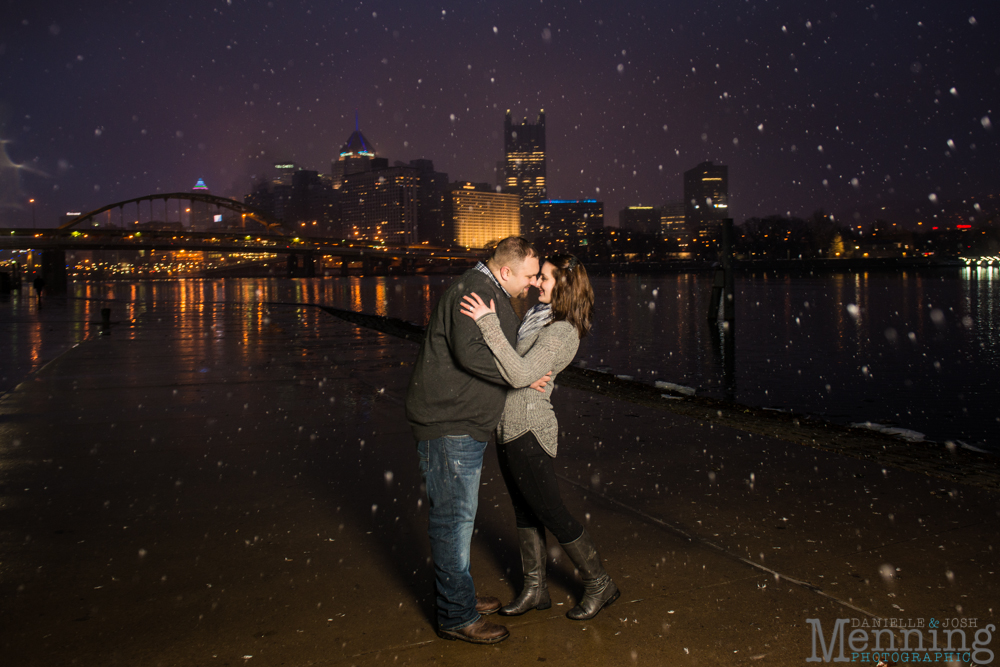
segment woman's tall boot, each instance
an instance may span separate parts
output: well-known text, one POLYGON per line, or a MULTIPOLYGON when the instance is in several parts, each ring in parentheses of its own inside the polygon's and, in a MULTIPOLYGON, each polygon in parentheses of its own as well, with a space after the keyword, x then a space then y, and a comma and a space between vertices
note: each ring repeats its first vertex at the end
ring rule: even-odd
POLYGON ((523 614, 532 609, 544 610, 551 608, 551 602, 546 582, 546 556, 544 528, 518 528, 517 532, 519 540, 524 578, 524 586, 519 596, 508 605, 500 609, 499 614, 507 616, 514 616, 523 614))
POLYGON ((595 545, 585 529, 579 538, 570 543, 562 544, 564 550, 581 574, 584 585, 584 596, 577 605, 566 614, 571 620, 587 620, 593 618, 603 608, 611 604, 620 596, 620 592, 603 567, 595 545))

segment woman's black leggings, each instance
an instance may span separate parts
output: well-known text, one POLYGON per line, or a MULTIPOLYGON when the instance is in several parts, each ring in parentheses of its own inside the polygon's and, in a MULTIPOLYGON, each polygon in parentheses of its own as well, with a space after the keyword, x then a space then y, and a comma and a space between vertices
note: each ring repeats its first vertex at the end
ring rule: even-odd
POLYGON ((583 531, 583 526, 569 514, 560 496, 553 460, 542 448, 531 431, 510 442, 498 445, 497 450, 501 471, 514 507, 517 528, 545 527, 563 544, 579 539, 583 531))

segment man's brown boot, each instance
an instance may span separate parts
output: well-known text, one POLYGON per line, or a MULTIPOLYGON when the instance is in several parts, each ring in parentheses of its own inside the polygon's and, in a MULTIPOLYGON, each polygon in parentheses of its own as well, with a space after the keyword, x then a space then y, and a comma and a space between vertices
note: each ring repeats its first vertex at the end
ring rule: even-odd
POLYGON ((457 630, 438 629, 437 633, 441 638, 449 640, 460 640, 476 644, 495 644, 508 638, 509 632, 506 627, 491 622, 484 617, 480 617, 478 621, 457 630))

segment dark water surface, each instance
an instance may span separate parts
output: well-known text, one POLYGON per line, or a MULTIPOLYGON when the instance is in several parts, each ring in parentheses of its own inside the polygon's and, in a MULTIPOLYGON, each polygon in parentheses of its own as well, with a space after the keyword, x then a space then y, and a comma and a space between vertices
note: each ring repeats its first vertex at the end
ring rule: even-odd
MULTIPOLYGON (((628 275, 594 278, 597 306, 593 335, 584 340, 577 358, 579 364, 650 382, 659 380, 695 388, 701 394, 746 404, 810 414, 840 423, 869 422, 917 431, 932 440, 962 442, 1000 453, 1000 411, 997 406, 997 379, 1000 375, 1000 270, 954 270, 798 275, 761 273, 736 276, 736 321, 730 341, 706 317, 711 274, 628 275)), ((45 300, 40 309, 32 296, 0 296, 0 393, 6 392, 43 364, 73 344, 99 332, 100 308, 112 305, 114 321, 137 316, 151 303, 173 302, 195 314, 209 302, 292 302, 320 304, 425 323, 438 297, 454 278, 443 275, 357 278, 181 280, 73 283, 68 298, 45 300)), ((322 313, 303 311, 302 318, 329 317, 322 313)))

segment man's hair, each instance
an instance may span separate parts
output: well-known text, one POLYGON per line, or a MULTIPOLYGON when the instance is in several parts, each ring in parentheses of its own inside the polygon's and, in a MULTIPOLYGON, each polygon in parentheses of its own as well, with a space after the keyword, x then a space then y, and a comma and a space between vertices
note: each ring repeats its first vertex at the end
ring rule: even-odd
POLYGON ((493 264, 498 268, 505 266, 512 267, 518 266, 528 258, 537 256, 537 252, 533 244, 524 237, 512 236, 499 241, 494 247, 488 249, 489 254, 487 261, 493 264))
POLYGON ((555 279, 551 302, 553 321, 566 321, 576 327, 581 339, 590 332, 594 303, 594 295, 587 271, 574 255, 566 254, 558 254, 544 260, 554 266, 553 275, 555 279))

